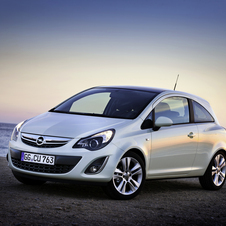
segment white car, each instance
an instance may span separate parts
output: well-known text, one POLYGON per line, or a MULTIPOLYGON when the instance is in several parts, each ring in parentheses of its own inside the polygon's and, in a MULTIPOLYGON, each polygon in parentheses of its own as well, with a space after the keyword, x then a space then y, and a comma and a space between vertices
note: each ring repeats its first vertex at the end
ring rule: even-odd
POLYGON ((224 128, 220 126, 216 117, 208 102, 201 98, 184 92, 144 87, 120 86, 114 87, 95 87, 84 91, 70 98, 48 112, 18 124, 14 129, 9 146, 9 151, 7 157, 10 167, 17 180, 25 184, 39 185, 47 181, 61 181, 91 183, 99 183, 107 194, 114 199, 129 199, 135 197, 142 189, 145 179, 199 177, 200 183, 204 189, 216 190, 221 188, 225 182, 226 132, 224 128))

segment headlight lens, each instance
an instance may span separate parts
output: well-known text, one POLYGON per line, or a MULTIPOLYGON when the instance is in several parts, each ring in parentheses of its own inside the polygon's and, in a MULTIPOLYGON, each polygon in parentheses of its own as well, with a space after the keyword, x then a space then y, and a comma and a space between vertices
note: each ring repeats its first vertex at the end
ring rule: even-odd
POLYGON ((17 141, 19 134, 21 126, 23 125, 25 121, 24 121, 20 123, 15 127, 11 136, 11 140, 17 141))
POLYGON ((84 138, 80 139, 73 147, 74 148, 84 148, 91 151, 95 151, 100 149, 104 147, 108 144, 110 143, 114 136, 115 132, 115 130, 113 129, 105 131, 104 131, 94 135, 84 138))

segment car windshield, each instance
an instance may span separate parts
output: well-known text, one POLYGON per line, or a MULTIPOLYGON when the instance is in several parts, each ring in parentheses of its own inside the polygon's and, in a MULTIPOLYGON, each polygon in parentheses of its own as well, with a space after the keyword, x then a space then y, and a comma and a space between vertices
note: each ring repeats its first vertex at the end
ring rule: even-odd
POLYGON ((67 100, 50 111, 53 112, 66 113, 70 114, 91 115, 105 117, 118 118, 129 119, 133 119, 137 117, 149 103, 158 93, 154 92, 135 90, 130 89, 112 88, 92 88, 76 95, 67 100))

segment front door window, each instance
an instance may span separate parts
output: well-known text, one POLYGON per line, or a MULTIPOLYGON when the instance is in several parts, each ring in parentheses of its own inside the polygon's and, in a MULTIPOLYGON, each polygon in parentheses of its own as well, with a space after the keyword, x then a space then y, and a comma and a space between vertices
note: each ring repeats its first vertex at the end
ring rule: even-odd
POLYGON ((161 116, 170 118, 173 122, 173 124, 189 123, 189 112, 188 101, 186 98, 178 97, 171 97, 165 99, 158 104, 155 109, 155 120, 157 120, 161 116))

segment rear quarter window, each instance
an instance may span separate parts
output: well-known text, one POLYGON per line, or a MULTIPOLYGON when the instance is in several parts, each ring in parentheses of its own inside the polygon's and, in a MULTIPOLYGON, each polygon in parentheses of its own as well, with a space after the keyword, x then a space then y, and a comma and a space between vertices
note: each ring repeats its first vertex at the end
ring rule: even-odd
POLYGON ((194 118, 194 122, 214 122, 214 119, 208 111, 202 106, 198 103, 194 101, 191 102, 193 102, 194 118))

